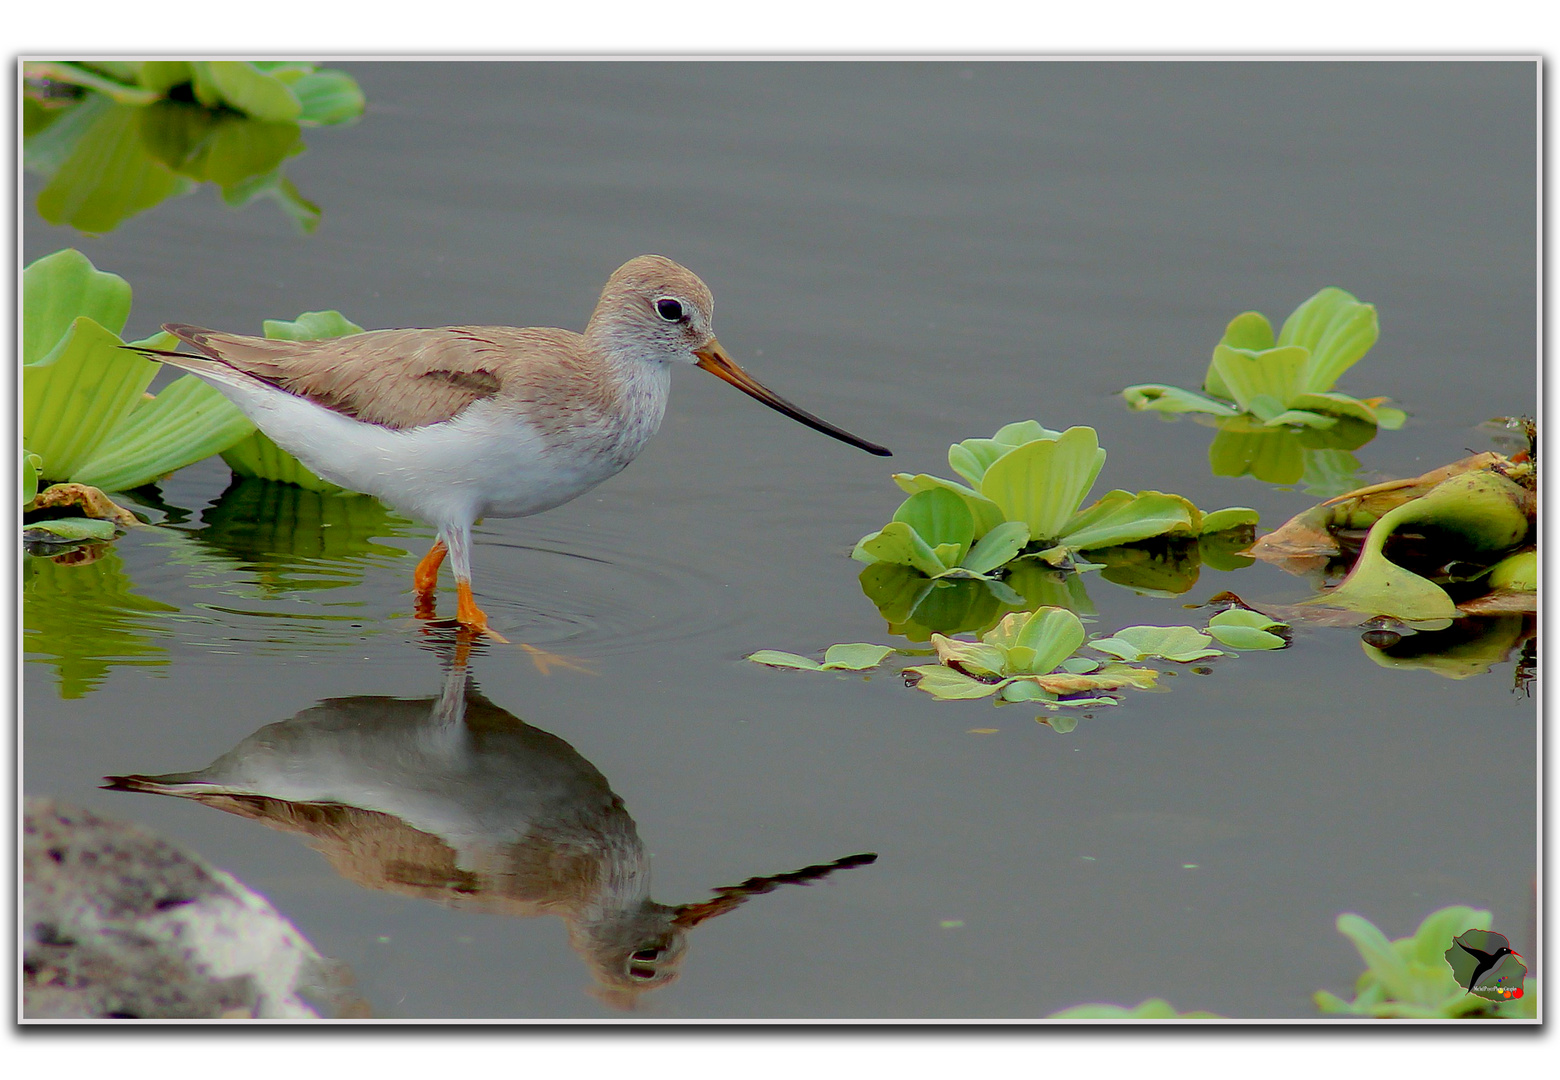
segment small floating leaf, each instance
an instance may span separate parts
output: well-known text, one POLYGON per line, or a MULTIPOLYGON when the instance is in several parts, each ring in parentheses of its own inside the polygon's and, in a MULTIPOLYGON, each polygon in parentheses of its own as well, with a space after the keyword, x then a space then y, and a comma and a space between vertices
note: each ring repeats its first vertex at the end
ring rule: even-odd
POLYGON ((32 543, 68 543, 90 540, 104 541, 114 539, 116 529, 111 521, 88 518, 61 518, 25 524, 22 532, 23 540, 32 543))
POLYGON ((830 646, 826 651, 823 665, 824 669, 851 670, 863 670, 877 666, 889 655, 895 651, 892 647, 865 643, 849 643, 830 646))
POLYGON ((745 658, 751 661, 769 666, 795 668, 813 670, 821 669, 822 665, 818 661, 792 653, 774 650, 759 650, 745 658))
POLYGON ((939 664, 908 667, 905 671, 920 676, 915 687, 942 699, 974 699, 991 696, 1006 685, 1006 680, 995 682, 985 682, 971 677, 953 669, 939 664))
POLYGON ((1271 650, 1284 648, 1288 643, 1285 638, 1271 631, 1275 629, 1288 629, 1285 625, 1259 612, 1241 608, 1232 608, 1214 615, 1209 621, 1208 632, 1222 643, 1236 649, 1259 650, 1271 650))
POLYGON ((1157 658, 1185 663, 1209 657, 1225 655, 1222 650, 1207 648, 1213 639, 1208 635, 1186 626, 1161 627, 1155 626, 1132 626, 1118 631, 1111 637, 1089 642, 1090 647, 1116 656, 1130 663, 1152 658, 1157 658))

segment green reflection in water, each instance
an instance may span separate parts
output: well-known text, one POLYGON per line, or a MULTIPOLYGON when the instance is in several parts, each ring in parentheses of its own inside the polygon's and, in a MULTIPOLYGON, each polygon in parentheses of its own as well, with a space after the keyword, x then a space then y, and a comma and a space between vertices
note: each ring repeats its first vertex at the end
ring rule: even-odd
POLYGON ((282 173, 283 162, 303 152, 302 127, 346 122, 362 114, 363 97, 354 80, 339 71, 316 71, 308 63, 183 62, 29 63, 24 66, 26 85, 23 106, 25 167, 49 179, 38 198, 38 211, 47 222, 97 234, 110 231, 127 219, 203 183, 216 184, 227 204, 240 207, 262 196, 274 199, 302 231, 312 232, 321 214, 282 173))
POLYGON ((1270 429, 1245 417, 1235 417, 1222 421, 1208 452, 1213 475, 1236 477, 1248 474, 1261 481, 1279 484, 1302 484, 1306 493, 1329 498, 1357 486, 1356 475, 1361 465, 1351 452, 1372 439, 1377 431, 1373 425, 1346 418, 1329 428, 1270 429))
MULTIPOLYGON (((216 588, 230 595, 262 599, 359 585, 369 570, 406 557, 407 552, 375 540, 414 534, 415 527, 368 496, 311 492, 290 484, 238 478, 200 517, 200 528, 151 526, 146 543, 165 552, 158 565, 184 568, 177 578, 180 588, 216 588)), ((196 604, 197 612, 140 594, 120 555, 110 545, 92 545, 58 558, 25 556, 23 594, 24 645, 29 659, 56 667, 61 697, 77 698, 97 688, 112 667, 167 665, 165 636, 174 631, 172 620, 198 620, 229 615, 242 619, 287 620, 293 626, 300 619, 357 625, 362 616, 347 613, 256 610, 211 604, 196 604)), ((144 505, 171 523, 185 513, 148 499, 144 505)), ((355 629, 341 641, 358 640, 362 631, 355 629)), ((342 636, 339 629, 326 629, 327 635, 342 636)))
POLYGON ((58 675, 60 697, 74 700, 96 689, 113 666, 163 666, 169 662, 159 638, 168 632, 157 616, 176 613, 178 608, 137 594, 120 557, 110 545, 97 545, 56 559, 25 555, 23 563, 23 644, 29 659, 54 666, 58 675))

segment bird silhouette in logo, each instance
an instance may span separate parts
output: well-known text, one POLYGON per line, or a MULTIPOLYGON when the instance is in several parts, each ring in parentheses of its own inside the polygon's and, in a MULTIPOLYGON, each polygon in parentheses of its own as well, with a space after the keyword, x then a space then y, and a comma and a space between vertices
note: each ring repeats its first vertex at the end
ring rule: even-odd
MULTIPOLYGON (((1453 946, 1446 951, 1446 956, 1459 983, 1465 986, 1468 992, 1486 996, 1490 990, 1503 997, 1512 996, 1501 992, 1501 987, 1480 987, 1480 980, 1500 968, 1505 957, 1512 956, 1518 958, 1516 984, 1520 988, 1525 969, 1520 963, 1521 955, 1510 948, 1508 940, 1503 935, 1489 931, 1471 930, 1455 938, 1453 946)), ((1506 979, 1495 980, 1503 985, 1506 979)))

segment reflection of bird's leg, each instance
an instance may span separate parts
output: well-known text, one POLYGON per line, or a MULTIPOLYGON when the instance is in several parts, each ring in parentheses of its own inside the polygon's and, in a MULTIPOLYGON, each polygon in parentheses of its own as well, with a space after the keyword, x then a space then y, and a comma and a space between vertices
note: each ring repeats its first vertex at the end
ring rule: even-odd
POLYGON ((419 562, 414 573, 414 587, 415 617, 422 619, 431 619, 435 617, 436 605, 436 587, 439 570, 447 552, 447 546, 441 536, 419 562))

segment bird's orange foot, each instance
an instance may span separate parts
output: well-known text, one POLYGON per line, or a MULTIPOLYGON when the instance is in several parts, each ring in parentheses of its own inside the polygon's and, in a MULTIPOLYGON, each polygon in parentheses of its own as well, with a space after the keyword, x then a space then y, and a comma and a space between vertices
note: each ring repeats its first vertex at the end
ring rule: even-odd
POLYGON ((414 612, 417 618, 430 619, 435 618, 436 606, 435 594, 439 570, 447 552, 446 546, 442 540, 437 540, 426 554, 419 562, 414 572, 414 612))
POLYGON ((499 642, 507 644, 507 640, 489 627, 487 617, 475 602, 469 581, 457 581, 458 602, 457 607, 457 621, 462 625, 499 642))
POLYGON ((551 669, 556 667, 591 675, 598 674, 588 662, 577 660, 538 648, 522 642, 519 646, 530 656, 538 671, 544 676, 550 674, 551 669))

